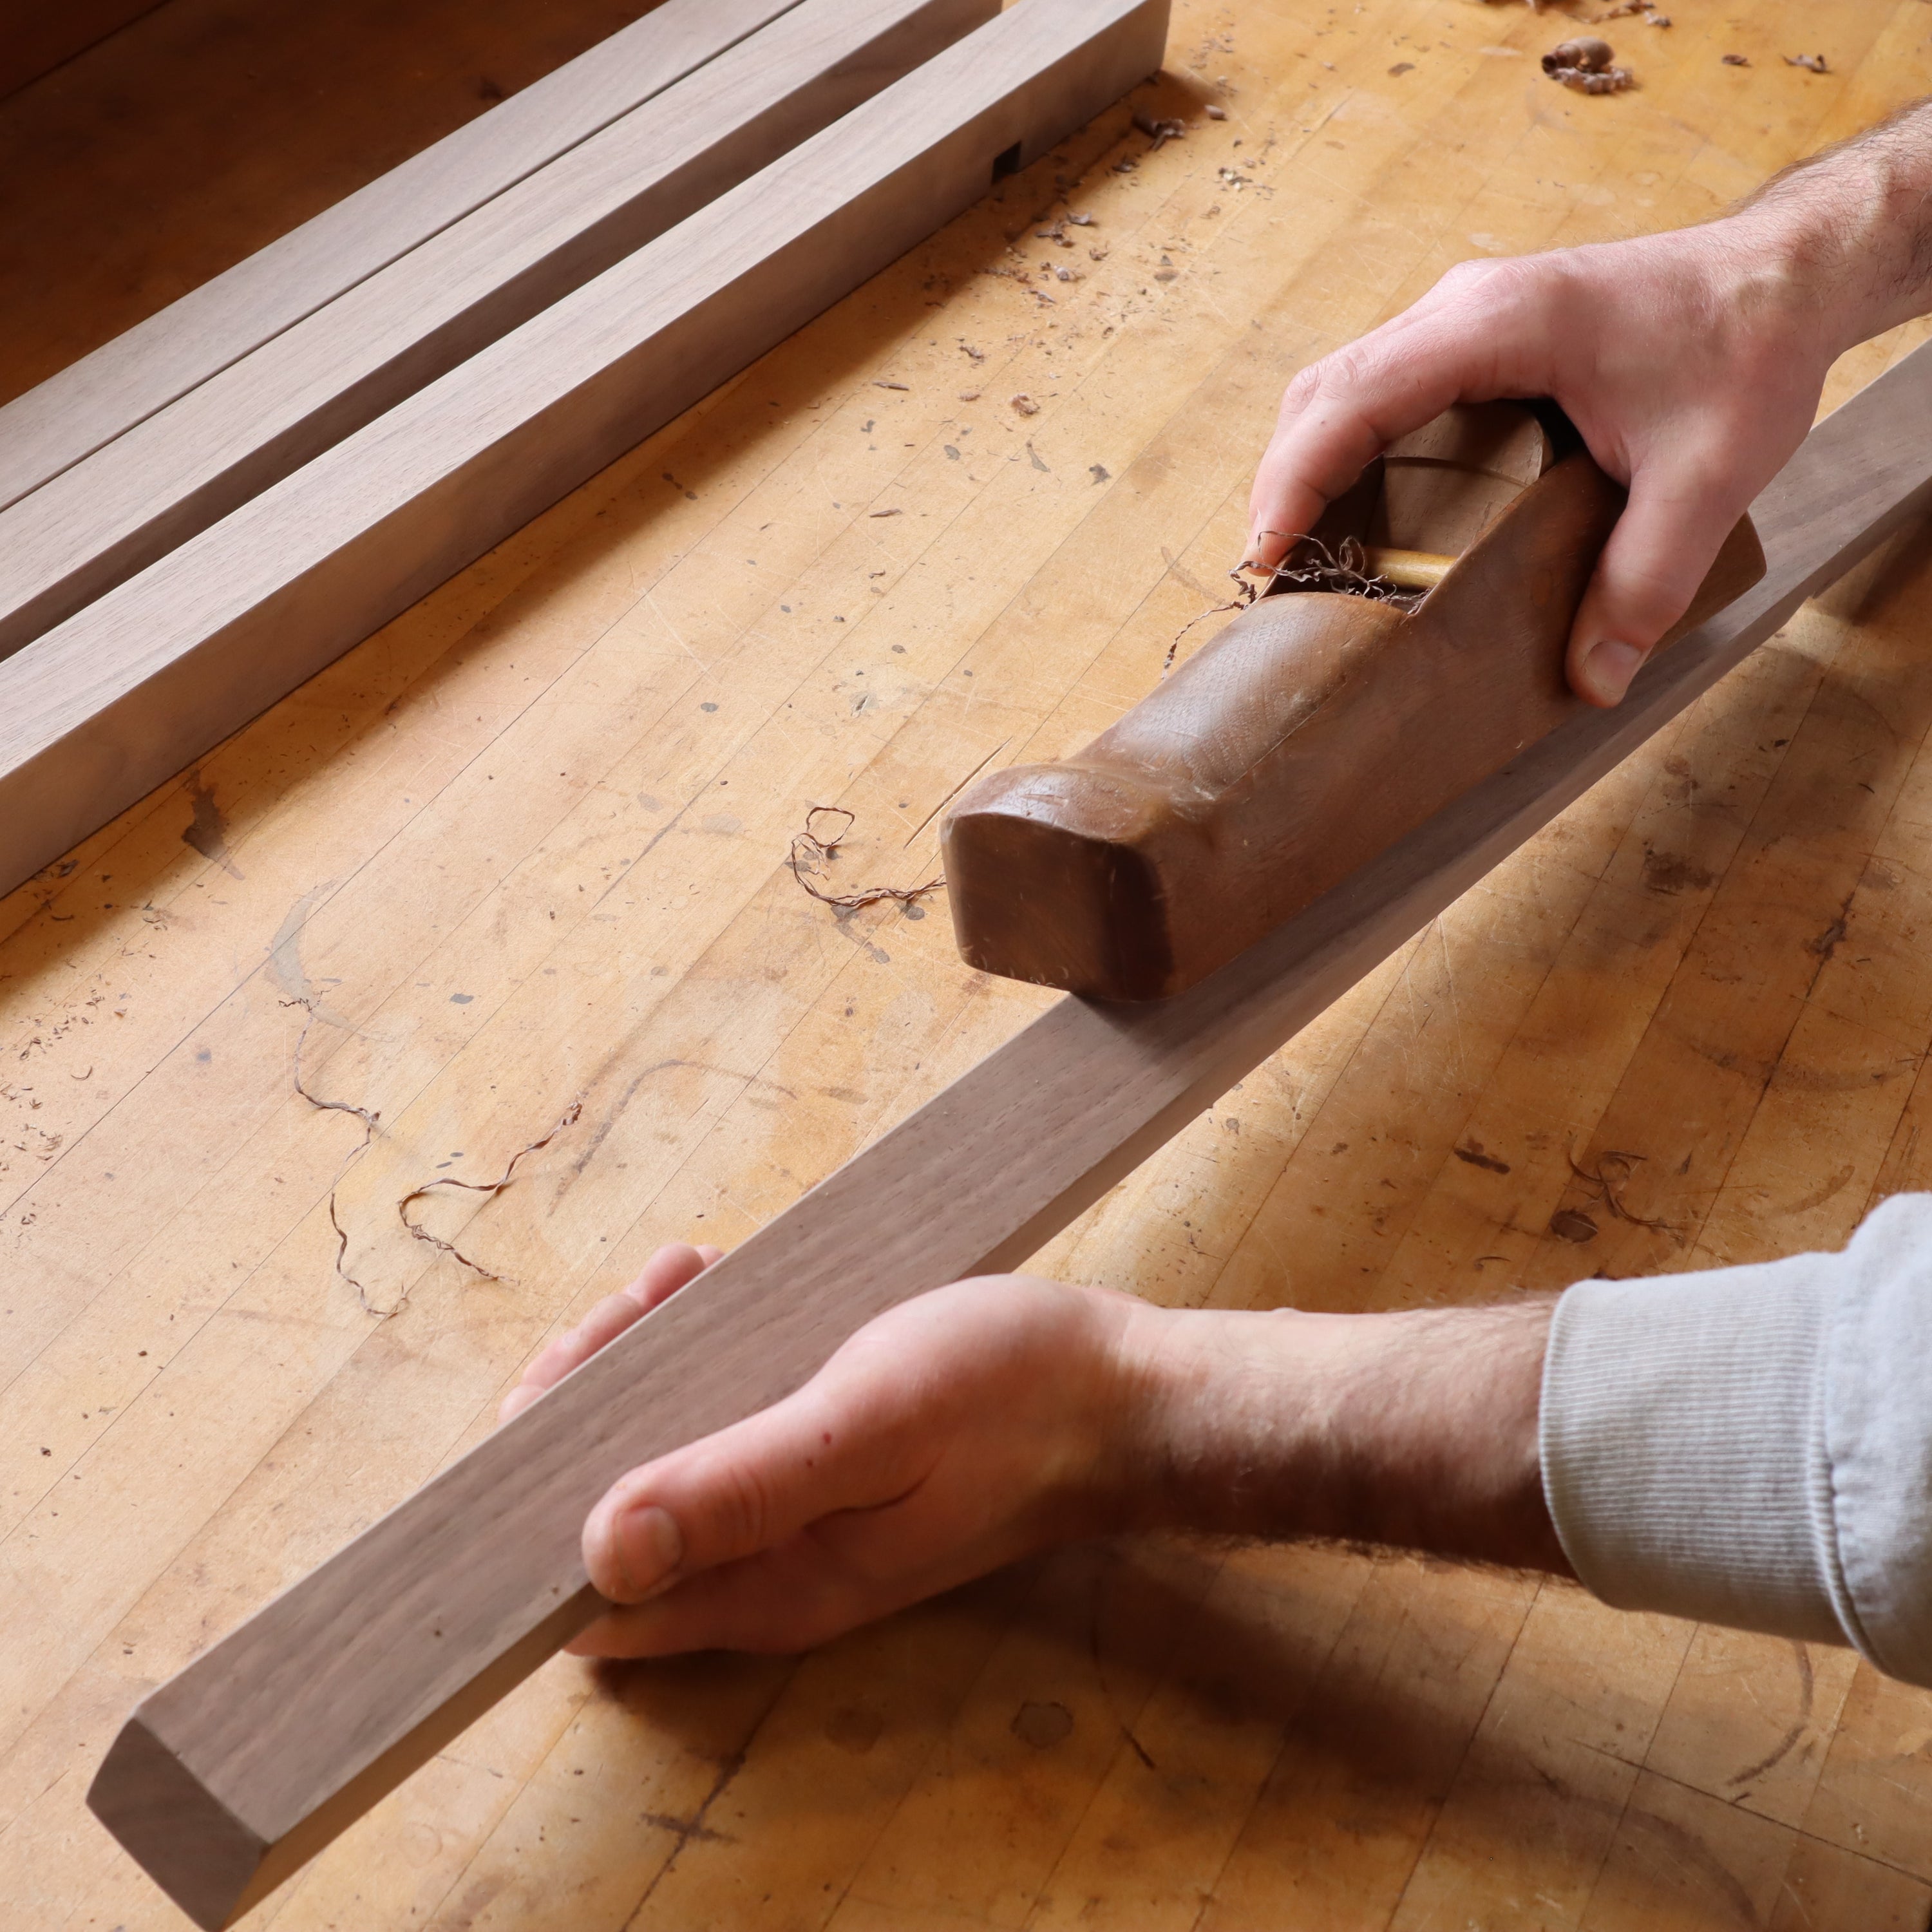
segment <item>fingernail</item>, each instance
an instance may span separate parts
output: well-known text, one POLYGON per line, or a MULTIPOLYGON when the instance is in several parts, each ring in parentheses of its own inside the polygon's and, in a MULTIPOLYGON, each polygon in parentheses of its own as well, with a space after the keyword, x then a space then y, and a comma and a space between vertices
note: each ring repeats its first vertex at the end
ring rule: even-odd
POLYGON ((684 1547, 681 1533, 674 1517, 661 1506, 647 1505, 627 1509, 618 1516, 613 1531, 616 1566, 629 1600, 639 1600, 665 1586, 683 1558, 684 1547))
POLYGON ((1590 694, 1603 704, 1614 704, 1622 698, 1635 674, 1644 662, 1647 653, 1620 640, 1604 639, 1592 646, 1583 659, 1582 675, 1590 694))

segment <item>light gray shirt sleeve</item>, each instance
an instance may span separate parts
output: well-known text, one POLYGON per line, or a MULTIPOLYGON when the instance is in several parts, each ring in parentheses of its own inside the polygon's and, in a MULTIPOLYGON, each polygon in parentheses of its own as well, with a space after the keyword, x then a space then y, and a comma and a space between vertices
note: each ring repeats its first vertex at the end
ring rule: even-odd
POLYGON ((1843 1253, 1803 1255, 1767 1264, 1639 1280, 1581 1282, 1563 1294, 1553 1319, 1543 1384, 1540 1432, 1544 1490, 1558 1538, 1580 1580, 1606 1603, 1813 1640, 1852 1644, 1888 1675, 1932 1686, 1932 1195, 1894 1196, 1869 1216, 1843 1253))

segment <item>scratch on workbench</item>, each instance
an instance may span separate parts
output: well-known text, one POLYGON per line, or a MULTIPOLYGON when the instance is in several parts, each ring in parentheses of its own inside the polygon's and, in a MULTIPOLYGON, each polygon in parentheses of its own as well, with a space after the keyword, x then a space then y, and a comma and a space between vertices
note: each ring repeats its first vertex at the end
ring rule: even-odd
POLYGON ((1012 742, 1010 736, 982 758, 968 772, 949 790, 902 842, 902 850, 906 848, 947 803, 969 784, 979 773, 1012 742))
POLYGON ((707 677, 713 675, 713 667, 706 664, 656 604, 653 591, 646 590, 640 600, 677 644, 707 677))
POLYGON ((688 1820, 644 1814, 646 1822, 656 1823, 675 1834, 675 1843, 642 1894, 631 1916, 634 1924, 662 1882, 670 1874, 683 1851, 691 1842, 734 1842, 724 1834, 708 1827, 705 1822, 712 1807, 723 1795, 746 1762, 746 1752, 741 1749, 723 1759, 713 1785, 688 1820))
POLYGON ((1466 1072, 1466 1044, 1453 968, 1451 939, 1438 916, 1433 923, 1441 949, 1443 974, 1454 1031, 1456 1053, 1459 1075, 1466 1072))
POLYGON ((765 1086, 788 1099, 796 1099, 796 1090, 763 1076, 746 1073, 703 1060, 669 1057, 654 1062, 631 1077, 613 1109, 592 1129, 587 1145, 572 1163, 567 1176, 560 1182, 558 1190, 560 1197, 586 1169, 646 1081, 662 1071, 683 1069, 710 1074, 740 1083, 740 1090, 752 1086, 765 1086))

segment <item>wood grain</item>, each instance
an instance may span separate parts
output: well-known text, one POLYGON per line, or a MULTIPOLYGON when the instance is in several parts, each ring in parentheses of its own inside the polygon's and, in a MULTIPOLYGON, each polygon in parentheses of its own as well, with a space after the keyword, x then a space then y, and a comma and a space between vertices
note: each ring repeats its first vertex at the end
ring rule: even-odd
POLYGON ((1920 350, 1822 424, 1754 508, 1771 566, 1756 589, 1648 668, 1619 710, 1578 716, 1194 990, 1138 1008, 1064 1000, 412 1498, 142 1702, 101 1767, 89 1803, 200 1924, 218 1924, 274 1884, 598 1611, 578 1553, 578 1525, 596 1496, 621 1470, 761 1408, 803 1383, 844 1339, 882 1310, 935 1285, 1022 1262, 1778 628, 1803 600, 1932 498, 1932 350, 1920 350))
POLYGON ((75 0, 56 9, 37 4, 37 0, 10 0, 0 11, 0 98, 26 86, 162 3, 162 0, 75 0))
POLYGON ((1166 0, 1028 0, 413 397, 0 664, 0 883, 15 884, 660 425, 982 194, 1001 156, 1028 159, 1111 101, 1159 61, 1166 0))
POLYGON ((997 0, 805 0, 635 108, 0 513, 0 657, 24 644, 772 162, 994 16, 997 0))
MULTIPOLYGON (((169 305, 0 408, 0 508, 4 508, 584 141, 796 5, 799 0, 666 0, 666 3, 169 305)), ((128 4, 112 10, 128 20, 148 8, 128 4)))

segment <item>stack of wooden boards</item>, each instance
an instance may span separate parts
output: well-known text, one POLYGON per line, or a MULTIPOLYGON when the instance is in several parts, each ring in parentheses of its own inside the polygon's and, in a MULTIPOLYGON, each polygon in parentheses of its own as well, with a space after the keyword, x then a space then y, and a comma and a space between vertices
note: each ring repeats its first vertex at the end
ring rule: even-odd
POLYGON ((667 0, 668 4, 0 411, 0 890, 19 883, 943 224, 982 193, 994 173, 1026 164, 1158 68, 1165 44, 1165 1, 872 0, 667 0))

